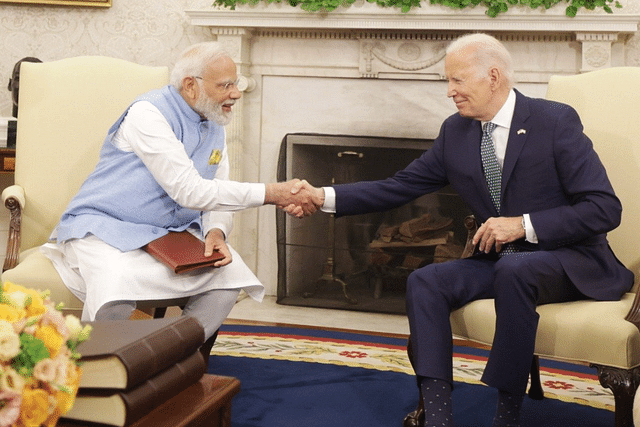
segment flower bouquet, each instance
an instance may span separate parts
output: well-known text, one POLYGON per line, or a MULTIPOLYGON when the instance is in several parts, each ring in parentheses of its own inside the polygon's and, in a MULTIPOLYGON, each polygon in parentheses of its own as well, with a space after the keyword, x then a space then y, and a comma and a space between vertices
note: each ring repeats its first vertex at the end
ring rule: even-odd
POLYGON ((63 316, 59 307, 55 307, 49 298, 49 292, 44 293, 6 282, 0 288, 0 427, 26 427, 55 426, 60 416, 66 413, 73 405, 79 386, 81 370, 78 364, 79 355, 76 350, 79 343, 87 339, 90 332, 90 326, 83 327, 77 317, 71 315, 63 316))

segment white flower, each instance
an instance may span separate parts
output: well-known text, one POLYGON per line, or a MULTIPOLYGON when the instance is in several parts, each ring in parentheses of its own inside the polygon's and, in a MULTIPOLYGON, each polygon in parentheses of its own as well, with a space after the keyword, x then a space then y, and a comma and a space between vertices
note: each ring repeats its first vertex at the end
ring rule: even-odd
POLYGON ((5 362, 9 361, 14 357, 20 353, 20 340, 11 323, 5 320, 0 320, 0 360, 5 362))
POLYGON ((11 368, 5 367, 0 376, 0 389, 4 392, 15 393, 21 395, 24 387, 25 382, 24 378, 11 368))
POLYGON ((13 292, 6 294, 9 298, 15 307, 22 308, 26 306, 28 296, 26 293, 19 291, 13 291, 13 292))
POLYGON ((70 334, 69 338, 73 340, 78 339, 83 330, 83 327, 80 321, 76 316, 72 315, 67 315, 65 318, 65 322, 70 334))
POLYGON ((57 363, 53 360, 49 358, 45 358, 37 362, 33 370, 33 376, 37 379, 44 382, 50 383, 56 379, 57 367, 57 363))
POLYGON ((67 380, 70 363, 67 357, 58 356, 55 360, 56 364, 55 380, 54 382, 58 384, 66 384, 67 380))

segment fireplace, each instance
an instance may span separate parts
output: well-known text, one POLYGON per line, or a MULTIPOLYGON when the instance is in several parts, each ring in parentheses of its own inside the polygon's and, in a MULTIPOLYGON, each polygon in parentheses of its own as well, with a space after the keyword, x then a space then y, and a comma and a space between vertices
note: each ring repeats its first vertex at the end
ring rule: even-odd
MULTIPOLYGON (((278 284, 277 301, 281 304, 405 314, 405 285, 408 274, 424 265, 460 257, 466 237, 463 220, 470 213, 457 194, 449 187, 438 192, 424 196, 406 205, 389 211, 336 218, 330 214, 318 214, 302 219, 293 218, 281 212, 277 217, 278 253, 278 284)), ((287 180, 297 177, 304 177, 312 184, 318 186, 388 178, 431 147, 433 140, 309 134, 288 134, 282 141, 278 165, 278 180, 287 180)))
MULTIPOLYGON (((253 182, 275 182, 282 139, 286 134, 365 135, 370 137, 409 140, 427 140, 435 138, 444 119, 456 111, 454 104, 447 98, 442 53, 447 44, 461 34, 476 31, 488 32, 500 39, 514 55, 516 88, 528 96, 544 97, 550 75, 567 75, 610 66, 634 65, 627 57, 627 45, 637 43, 637 37, 627 37, 637 32, 640 15, 630 7, 612 14, 594 12, 567 19, 562 7, 541 11, 523 11, 515 7, 496 19, 488 18, 480 8, 457 11, 435 5, 425 5, 406 14, 368 2, 357 2, 349 8, 340 8, 328 14, 313 14, 279 3, 238 6, 235 10, 213 7, 186 11, 192 25, 225 45, 237 64, 244 96, 236 105, 233 121, 227 128, 232 179, 253 182)), ((276 232, 277 210, 270 206, 236 213, 231 242, 264 285, 268 296, 278 295, 279 277, 278 244, 282 242, 276 232)))

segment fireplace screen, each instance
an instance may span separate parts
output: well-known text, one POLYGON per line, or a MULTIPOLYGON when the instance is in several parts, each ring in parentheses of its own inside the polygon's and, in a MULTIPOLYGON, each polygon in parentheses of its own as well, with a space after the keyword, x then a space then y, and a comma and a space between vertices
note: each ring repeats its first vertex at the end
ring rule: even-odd
MULTIPOLYGON (((440 262, 460 257, 467 232, 463 222, 469 211, 457 194, 447 187, 438 192, 423 196, 404 206, 384 212, 335 218, 332 214, 321 213, 302 219, 293 218, 278 210, 277 217, 278 253, 278 283, 277 300, 280 304, 404 314, 406 278, 412 271, 429 263, 440 262)), ((432 141, 428 140, 305 134, 289 134, 283 140, 280 152, 278 168, 278 181, 304 177, 314 186, 320 186, 386 178, 401 170, 431 146, 432 141)))

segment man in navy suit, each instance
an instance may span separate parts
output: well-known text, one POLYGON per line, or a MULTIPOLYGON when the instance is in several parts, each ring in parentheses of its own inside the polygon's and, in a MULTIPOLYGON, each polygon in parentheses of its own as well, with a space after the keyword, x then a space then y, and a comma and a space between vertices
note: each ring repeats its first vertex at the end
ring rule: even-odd
POLYGON ((513 74, 510 54, 499 41, 487 35, 474 34, 462 37, 448 46, 444 69, 448 80, 448 96, 455 102, 458 112, 446 119, 432 148, 394 176, 385 180, 341 185, 319 189, 299 186, 296 190, 313 192, 319 207, 340 216, 391 209, 450 184, 464 200, 481 225, 473 239, 477 249, 472 257, 423 267, 413 272, 407 280, 407 308, 416 373, 425 405, 425 426, 453 426, 451 412, 452 364, 452 334, 449 321, 450 312, 476 299, 494 298, 497 317, 495 337, 482 381, 500 391, 493 426, 517 426, 533 356, 538 318, 536 305, 582 299, 617 300, 633 286, 633 274, 620 263, 608 246, 606 233, 619 225, 622 208, 575 110, 564 104, 527 97, 513 89, 513 74), (481 146, 490 152, 497 163, 496 190, 493 198, 486 174, 491 168, 481 146), (490 126, 483 136, 483 128, 488 121, 490 126))

